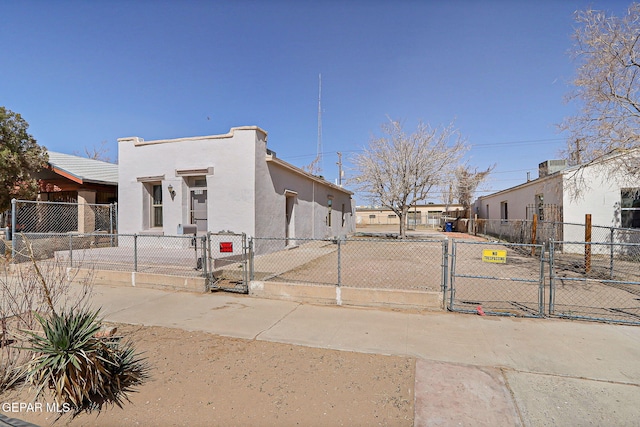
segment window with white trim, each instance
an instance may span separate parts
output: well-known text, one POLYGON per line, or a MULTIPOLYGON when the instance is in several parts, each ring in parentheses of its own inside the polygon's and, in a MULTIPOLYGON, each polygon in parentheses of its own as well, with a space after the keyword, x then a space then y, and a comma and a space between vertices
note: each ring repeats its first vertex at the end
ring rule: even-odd
POLYGON ((504 201, 506 202, 501 202, 500 206, 501 218, 502 221, 505 222, 509 219, 508 216, 508 202, 504 201))
POLYGON ((163 227, 163 215, 162 192, 162 185, 159 183, 150 184, 151 196, 151 227, 163 227))

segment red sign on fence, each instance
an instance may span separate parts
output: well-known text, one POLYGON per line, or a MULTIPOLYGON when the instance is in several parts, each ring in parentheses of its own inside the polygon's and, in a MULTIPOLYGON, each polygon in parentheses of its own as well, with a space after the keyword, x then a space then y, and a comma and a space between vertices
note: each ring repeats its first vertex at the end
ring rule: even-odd
POLYGON ((220 242, 220 252, 223 253, 232 253, 233 251, 233 243, 231 242, 220 242))

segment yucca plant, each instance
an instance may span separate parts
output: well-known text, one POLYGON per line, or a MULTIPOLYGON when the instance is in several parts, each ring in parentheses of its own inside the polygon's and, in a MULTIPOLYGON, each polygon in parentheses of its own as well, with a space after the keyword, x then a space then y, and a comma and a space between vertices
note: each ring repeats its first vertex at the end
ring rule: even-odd
POLYGON ((98 310, 72 310, 60 313, 54 312, 47 317, 35 315, 42 328, 42 334, 32 331, 26 331, 30 346, 25 349, 34 352, 34 358, 26 365, 27 381, 36 387, 36 396, 40 396, 47 389, 51 390, 56 403, 68 407, 73 417, 82 412, 100 411, 105 404, 114 404, 121 407, 125 401, 129 401, 128 394, 147 379, 149 368, 146 360, 136 353, 132 344, 119 338, 96 336, 101 327, 98 310))

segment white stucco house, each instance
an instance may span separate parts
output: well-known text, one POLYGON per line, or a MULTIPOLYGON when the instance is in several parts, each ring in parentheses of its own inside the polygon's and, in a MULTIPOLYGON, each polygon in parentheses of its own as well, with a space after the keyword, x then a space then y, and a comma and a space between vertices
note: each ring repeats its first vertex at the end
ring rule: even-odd
POLYGON ((267 149, 267 132, 255 126, 234 127, 227 134, 149 141, 138 137, 118 138, 119 178, 118 194, 119 208, 119 233, 176 235, 180 226, 192 224, 197 225, 197 233, 229 231, 256 237, 282 238, 289 244, 295 244, 295 238, 324 238, 345 235, 355 230, 354 207, 352 201, 352 192, 311 174, 276 157, 276 153, 267 149))
MULTIPOLYGON (((593 226, 640 229, 640 180, 620 171, 616 172, 619 163, 638 162, 638 150, 615 152, 584 165, 568 167, 564 160, 550 160, 539 164, 539 177, 524 183, 477 199, 474 206, 475 212, 480 219, 520 220, 531 219, 537 213, 540 220, 579 224, 585 224, 585 214, 591 214, 593 226)), ((566 241, 583 241, 584 235, 581 228, 565 226, 562 238, 566 241)))

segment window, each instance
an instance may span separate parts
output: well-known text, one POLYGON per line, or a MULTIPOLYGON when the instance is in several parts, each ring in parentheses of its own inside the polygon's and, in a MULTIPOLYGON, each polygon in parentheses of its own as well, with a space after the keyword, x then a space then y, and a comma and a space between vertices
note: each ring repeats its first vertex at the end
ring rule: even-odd
POLYGON ((163 227, 163 218, 162 195, 162 188, 161 184, 153 184, 151 187, 151 227, 163 227))
POLYGON ((640 228, 640 188, 628 188, 621 190, 621 225, 625 228, 640 228))
POLYGON ((407 216, 407 220, 409 225, 416 225, 421 224, 421 211, 409 211, 407 216))
POLYGON ((508 203, 506 202, 501 202, 500 209, 501 207, 501 220, 503 221, 507 221, 508 219, 508 203))

